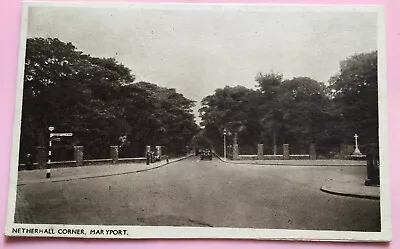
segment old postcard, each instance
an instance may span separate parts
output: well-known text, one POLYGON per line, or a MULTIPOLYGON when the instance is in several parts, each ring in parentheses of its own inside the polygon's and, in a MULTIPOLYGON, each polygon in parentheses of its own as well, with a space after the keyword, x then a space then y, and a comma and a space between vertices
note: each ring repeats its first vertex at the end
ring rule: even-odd
POLYGON ((17 236, 94 238, 212 238, 359 241, 391 241, 386 88, 385 16, 383 6, 204 4, 83 3, 25 2, 23 6, 18 79, 6 235, 17 236))

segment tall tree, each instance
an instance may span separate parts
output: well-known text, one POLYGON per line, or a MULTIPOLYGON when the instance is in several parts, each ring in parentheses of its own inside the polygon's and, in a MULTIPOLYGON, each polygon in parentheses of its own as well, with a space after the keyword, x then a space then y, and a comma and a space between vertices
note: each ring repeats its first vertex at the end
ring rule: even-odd
POLYGON ((282 143, 290 143, 292 148, 304 152, 308 144, 322 138, 324 131, 324 120, 328 117, 329 100, 326 95, 325 85, 307 77, 298 77, 288 80, 283 80, 283 75, 274 73, 265 74, 259 73, 256 78, 258 91, 260 92, 262 103, 260 106, 260 114, 261 123, 264 129, 262 135, 267 141, 272 139, 273 145, 273 153, 276 154, 277 142, 282 143))
POLYGON ((308 144, 325 141, 327 135, 326 131, 328 123, 330 119, 330 107, 331 103, 326 94, 326 86, 322 83, 307 77, 296 77, 292 79, 283 81, 281 89, 280 102, 281 110, 284 110, 283 123, 284 130, 282 135, 290 143, 292 148, 297 148, 298 151, 304 153, 308 151, 308 144))
POLYGON ((237 133, 243 146, 248 145, 254 146, 257 142, 259 136, 260 128, 258 117, 258 103, 259 99, 255 90, 248 89, 242 86, 231 87, 227 86, 222 89, 216 89, 214 94, 206 97, 202 100, 202 107, 200 110, 200 115, 202 119, 201 125, 205 127, 204 134, 208 137, 212 138, 216 149, 220 149, 222 145, 223 130, 225 129, 233 135, 237 133))
POLYGON ((360 142, 365 144, 370 143, 378 143, 378 79, 377 56, 377 50, 376 52, 356 54, 348 58, 340 63, 340 72, 329 80, 332 99, 340 117, 337 127, 336 136, 339 132, 342 137, 351 138, 357 132, 360 136, 360 142))
POLYGON ((146 141, 150 144, 155 145, 164 145, 173 153, 183 152, 189 144, 194 134, 198 131, 198 127, 195 122, 192 110, 194 106, 194 101, 188 99, 181 94, 177 93, 175 89, 160 87, 154 84, 146 82, 139 82, 129 86, 130 88, 135 87, 140 90, 141 95, 128 101, 134 101, 135 103, 132 107, 132 112, 127 112, 126 116, 131 120, 130 123, 134 126, 132 134, 139 143, 146 141), (139 98, 141 103, 140 108, 137 108, 139 98))
POLYGON ((182 152, 198 129, 192 113, 193 102, 172 89, 165 88, 145 82, 133 83, 135 78, 130 69, 121 64, 113 58, 99 58, 84 54, 71 43, 66 43, 57 39, 29 38, 27 41, 26 52, 21 140, 21 153, 31 151, 35 145, 47 145, 48 133, 48 126, 55 126, 57 131, 74 132, 75 144, 85 145, 85 154, 90 158, 108 157, 110 145, 116 145, 121 144, 121 137, 127 143, 137 144, 137 155, 143 155, 145 145, 150 144, 168 145, 173 153, 182 152))
MULTIPOLYGON (((277 147, 278 137, 282 132, 284 128, 284 116, 285 114, 281 104, 281 99, 280 99, 282 83, 283 79, 283 75, 278 73, 272 73, 264 74, 260 72, 255 79, 258 84, 256 86, 260 94, 261 101, 260 110, 260 115, 261 123, 264 129, 261 135, 265 140, 272 140, 273 146, 273 155, 277 154, 277 147)), ((283 142, 282 137, 279 142, 283 142)))
POLYGON ((118 122, 114 122, 118 115, 118 109, 105 103, 106 95, 115 94, 120 84, 132 82, 134 78, 129 69, 118 63, 113 59, 97 58, 84 54, 71 43, 65 43, 57 39, 31 38, 27 40, 25 66, 23 108, 21 145, 23 149, 30 150, 35 145, 46 145, 47 126, 54 126, 59 131, 70 131, 75 133, 77 138, 89 148, 100 147, 98 142, 110 140, 109 131, 114 131, 118 122), (105 125, 108 129, 104 129, 105 125))

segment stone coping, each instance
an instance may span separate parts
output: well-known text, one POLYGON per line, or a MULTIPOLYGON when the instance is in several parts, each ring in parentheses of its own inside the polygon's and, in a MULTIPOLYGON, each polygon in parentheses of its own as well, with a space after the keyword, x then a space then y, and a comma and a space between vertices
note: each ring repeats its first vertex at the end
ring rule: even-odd
POLYGON ((235 160, 225 159, 218 154, 214 153, 220 160, 226 163, 241 164, 250 164, 264 166, 365 166, 366 168, 367 163, 366 161, 354 160, 342 160, 336 159, 328 160, 324 160, 316 159, 318 160, 306 159, 308 160, 301 159, 297 160, 293 159, 285 160, 278 159, 274 160, 256 160, 258 159, 250 160, 235 160))

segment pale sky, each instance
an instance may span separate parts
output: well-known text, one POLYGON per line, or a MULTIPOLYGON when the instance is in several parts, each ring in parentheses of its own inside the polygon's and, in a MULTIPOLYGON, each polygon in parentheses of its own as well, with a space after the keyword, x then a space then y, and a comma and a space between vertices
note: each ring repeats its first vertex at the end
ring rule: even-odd
POLYGON ((273 71, 281 73, 287 78, 306 76, 322 82, 327 82, 329 78, 339 71, 339 62, 356 53, 373 51, 377 49, 377 14, 372 12, 321 12, 308 10, 284 12, 277 11, 269 12, 267 6, 261 11, 241 11, 237 8, 221 8, 217 6, 213 11, 196 8, 183 10, 178 8, 165 10, 158 9, 102 8, 65 8, 35 7, 31 9, 29 14, 28 37, 47 37, 58 38, 65 42, 72 42, 79 50, 97 57, 113 57, 131 69, 137 80, 155 83, 161 86, 176 88, 178 92, 193 100, 200 102, 202 98, 213 93, 216 88, 222 88, 226 85, 242 85, 250 88, 255 86, 254 78, 259 71, 266 73, 273 71))

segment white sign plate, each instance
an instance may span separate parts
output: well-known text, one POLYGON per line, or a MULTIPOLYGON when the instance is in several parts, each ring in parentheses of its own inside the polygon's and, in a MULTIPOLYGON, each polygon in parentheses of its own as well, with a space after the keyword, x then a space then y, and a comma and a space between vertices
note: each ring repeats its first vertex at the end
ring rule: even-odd
POLYGON ((73 136, 73 133, 52 133, 51 132, 50 137, 54 137, 58 136, 59 137, 68 137, 73 136))

